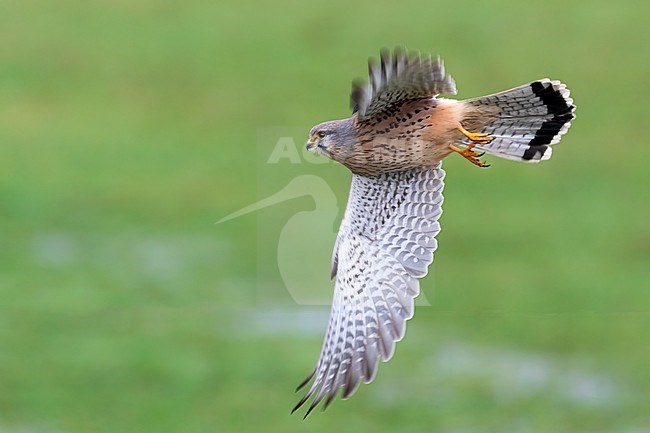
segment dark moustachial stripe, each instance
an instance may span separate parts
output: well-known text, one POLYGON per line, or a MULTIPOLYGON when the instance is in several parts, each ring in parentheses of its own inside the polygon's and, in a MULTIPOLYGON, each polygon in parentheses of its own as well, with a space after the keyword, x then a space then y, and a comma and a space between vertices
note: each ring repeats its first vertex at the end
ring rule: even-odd
POLYGON ((526 161, 534 158, 539 153, 541 158, 547 150, 548 145, 559 132, 564 125, 574 117, 572 113, 573 106, 568 105, 566 101, 560 92, 554 89, 551 83, 532 82, 530 86, 533 92, 544 104, 548 110, 548 114, 553 114, 553 118, 548 120, 543 123, 536 133, 534 138, 529 143, 529 147, 524 153, 522 157, 526 161))

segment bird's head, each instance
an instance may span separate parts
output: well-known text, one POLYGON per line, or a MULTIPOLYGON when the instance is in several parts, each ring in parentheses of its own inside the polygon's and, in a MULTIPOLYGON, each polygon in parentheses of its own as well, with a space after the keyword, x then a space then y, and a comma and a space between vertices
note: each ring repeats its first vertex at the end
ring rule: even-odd
POLYGON ((355 140, 354 125, 352 118, 337 120, 321 123, 311 128, 306 146, 307 149, 314 152, 325 156, 331 159, 341 162, 342 156, 350 152, 355 140))

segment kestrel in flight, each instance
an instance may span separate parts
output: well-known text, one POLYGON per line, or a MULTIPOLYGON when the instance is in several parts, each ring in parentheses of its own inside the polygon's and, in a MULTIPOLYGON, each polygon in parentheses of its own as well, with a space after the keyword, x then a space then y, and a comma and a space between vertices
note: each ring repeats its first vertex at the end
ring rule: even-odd
POLYGON ((414 314, 414 299, 419 293, 419 279, 426 275, 437 246, 436 236, 440 229, 438 221, 442 212, 444 176, 440 160, 455 152, 479 167, 488 167, 479 157, 485 153, 514 161, 537 162, 549 159, 552 152, 551 145, 556 144, 569 128, 575 108, 565 85, 556 80, 542 79, 492 95, 462 101, 439 98, 438 94, 456 94, 455 81, 445 73, 441 59, 407 52, 398 48, 393 53, 383 50, 379 62, 369 61, 369 84, 353 83, 351 98, 353 117, 321 123, 310 130, 307 148, 343 164, 353 172, 348 203, 338 234, 334 249, 331 275, 335 282, 334 298, 326 336, 315 368, 298 389, 313 381, 294 411, 313 398, 305 417, 321 402, 327 407, 342 388, 342 399, 350 397, 361 382, 370 383, 375 377, 379 358, 386 363, 393 355, 396 342, 404 338, 406 321, 414 314))

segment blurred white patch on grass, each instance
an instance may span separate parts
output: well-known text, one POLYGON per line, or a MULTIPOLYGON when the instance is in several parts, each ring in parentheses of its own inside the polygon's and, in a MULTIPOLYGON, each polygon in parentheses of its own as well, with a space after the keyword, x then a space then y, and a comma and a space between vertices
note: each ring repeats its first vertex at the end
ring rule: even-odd
POLYGON ((301 306, 293 309, 279 307, 264 309, 250 309, 240 310, 236 316, 236 325, 232 327, 233 332, 232 337, 239 338, 256 338, 262 336, 317 336, 324 335, 327 325, 330 308, 325 306, 320 307, 316 306, 310 307, 301 306))
POLYGON ((493 403, 507 405, 547 398, 575 407, 592 408, 615 408, 626 403, 630 388, 612 376, 584 366, 589 364, 584 360, 520 351, 507 347, 477 345, 459 340, 448 340, 434 350, 434 355, 423 361, 418 371, 400 375, 383 367, 373 394, 381 404, 391 405, 412 395, 425 396, 436 405, 453 405, 467 400, 467 395, 489 395, 493 403))
MULTIPOLYGON (((224 262, 228 261, 232 246, 227 241, 210 236, 169 234, 163 235, 126 231, 119 233, 82 234, 70 231, 45 231, 31 235, 26 241, 24 250, 19 249, 17 254, 25 253, 24 261, 33 268, 47 273, 48 278, 56 278, 57 283, 66 287, 65 293, 69 295, 68 302, 75 299, 97 303, 109 302, 107 298, 120 299, 130 303, 146 299, 150 302, 187 302, 188 298, 195 296, 207 303, 221 301, 228 303, 240 303, 254 295, 255 283, 250 281, 237 285, 234 289, 227 287, 222 269, 224 262), (81 292, 73 292, 72 287, 77 287, 81 292), (91 297, 87 293, 94 293, 100 296, 91 297)), ((60 293, 50 290, 51 281, 41 278, 30 285, 48 300, 54 296, 64 300, 60 293)))
POLYGON ((540 354, 529 353, 515 350, 511 348, 481 347, 462 342, 451 342, 440 347, 424 369, 434 375, 444 379, 473 378, 488 385, 494 396, 505 401, 523 398, 532 398, 539 394, 548 392, 560 396, 568 402, 583 405, 611 405, 621 398, 622 391, 613 378, 575 366, 571 360, 540 354))
POLYGON ((51 233, 46 233, 36 236, 32 241, 31 249, 33 258, 37 264, 46 267, 59 268, 74 265, 79 261, 79 257, 81 253, 81 249, 75 238, 69 234, 61 232, 53 232, 51 233))
POLYGON ((152 240, 146 239, 139 242, 134 245, 134 255, 137 259, 138 266, 141 273, 152 279, 159 279, 164 280, 170 278, 177 278, 180 273, 182 273, 187 257, 177 246, 157 240, 152 240))

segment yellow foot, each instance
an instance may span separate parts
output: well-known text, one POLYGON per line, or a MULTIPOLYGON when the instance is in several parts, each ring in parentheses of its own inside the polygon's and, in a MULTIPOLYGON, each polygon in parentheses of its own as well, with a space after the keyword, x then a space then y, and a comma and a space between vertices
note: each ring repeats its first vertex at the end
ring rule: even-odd
POLYGON ((448 146, 454 151, 458 153, 466 159, 477 166, 486 168, 491 165, 477 159, 478 158, 485 154, 483 153, 477 153, 471 150, 475 145, 471 142, 464 150, 452 144, 448 146))
POLYGON ((490 136, 486 133, 473 133, 466 130, 461 126, 455 128, 470 140, 478 144, 486 144, 491 142, 494 138, 490 136))

